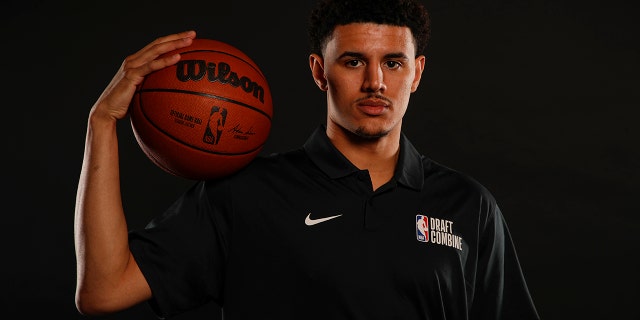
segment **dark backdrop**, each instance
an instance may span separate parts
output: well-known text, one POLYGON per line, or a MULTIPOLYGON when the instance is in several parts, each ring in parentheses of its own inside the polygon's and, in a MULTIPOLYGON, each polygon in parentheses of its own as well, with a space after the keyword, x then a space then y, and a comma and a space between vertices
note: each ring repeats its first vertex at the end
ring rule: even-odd
MULTIPOLYGON (((629 1, 507 0, 427 0, 434 26, 420 91, 414 95, 404 124, 405 132, 425 155, 476 178, 494 193, 509 224, 530 289, 543 319, 640 319, 638 264, 640 212, 636 194, 639 178, 638 84, 639 54, 637 19, 629 1)), ((75 193, 80 170, 88 110, 126 57, 158 36, 194 28, 201 36, 225 41, 245 51, 264 71, 274 94, 274 114, 272 131, 264 152, 282 151, 299 146, 325 117, 323 94, 315 88, 308 69, 305 24, 310 1, 128 1, 86 1, 82 3, 10 0, 2 2, 2 123, 4 183, 2 219, 2 312, 26 318, 49 316, 65 319, 85 319, 74 308, 75 267, 73 224, 75 193)), ((146 159, 134 140, 128 121, 120 122, 122 186, 129 227, 138 228, 169 205, 192 182, 166 174, 146 159)), ((155 319, 146 303, 103 319, 155 319)), ((212 304, 176 319, 220 319, 217 307, 212 304)))

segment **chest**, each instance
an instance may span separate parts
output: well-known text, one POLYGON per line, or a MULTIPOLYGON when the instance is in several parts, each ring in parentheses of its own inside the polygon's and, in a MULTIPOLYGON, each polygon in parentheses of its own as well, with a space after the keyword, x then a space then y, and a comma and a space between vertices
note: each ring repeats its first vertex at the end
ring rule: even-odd
POLYGON ((295 277, 297 285, 315 286, 330 291, 352 288, 362 295, 373 294, 377 289, 387 291, 395 288, 434 287, 440 275, 457 274, 462 280, 469 253, 474 245, 469 239, 474 239, 472 223, 463 220, 466 210, 473 209, 460 202, 444 201, 434 193, 397 187, 375 192, 369 191, 365 179, 360 179, 360 185, 357 178, 350 183, 334 184, 294 185, 284 188, 264 188, 259 201, 238 202, 233 225, 233 239, 231 243, 231 255, 235 260, 257 266, 262 277, 286 278, 295 277))

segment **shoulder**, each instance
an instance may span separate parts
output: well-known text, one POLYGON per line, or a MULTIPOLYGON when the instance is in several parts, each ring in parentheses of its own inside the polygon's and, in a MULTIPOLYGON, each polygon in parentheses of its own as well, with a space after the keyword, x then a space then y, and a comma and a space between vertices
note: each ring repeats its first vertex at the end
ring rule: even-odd
POLYGON ((297 176, 308 167, 310 162, 307 156, 301 148, 283 152, 264 155, 259 155, 246 166, 231 175, 216 179, 205 181, 208 186, 219 186, 223 185, 228 187, 241 186, 247 187, 256 183, 263 183, 277 179, 286 179, 287 176, 297 176))
POLYGON ((249 176, 270 176, 275 174, 279 175, 286 174, 295 174, 304 167, 308 165, 309 161, 308 157, 302 148, 298 148, 284 152, 274 153, 266 155, 261 155, 255 158, 251 163, 234 175, 233 179, 245 179, 249 176))
MULTIPOLYGON (((432 188, 434 192, 449 197, 458 197, 477 201, 480 205, 492 207, 496 207, 496 200, 490 190, 473 177, 466 173, 452 168, 423 156, 423 161, 425 181, 425 188, 432 188)), ((484 208, 492 210, 494 208, 484 208)))
POLYGON ((495 198, 491 191, 477 180, 468 174, 425 158, 425 187, 423 191, 423 197, 434 200, 439 206, 453 212, 452 214, 463 217, 463 220, 468 222, 475 226, 471 229, 484 233, 487 230, 496 230, 496 224, 502 223, 502 214, 495 198))

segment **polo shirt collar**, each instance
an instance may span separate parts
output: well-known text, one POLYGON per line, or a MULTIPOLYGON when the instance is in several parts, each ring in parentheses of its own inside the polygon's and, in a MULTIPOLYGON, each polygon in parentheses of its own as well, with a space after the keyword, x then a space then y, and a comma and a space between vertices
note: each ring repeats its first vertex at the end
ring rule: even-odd
MULTIPOLYGON (((326 134, 326 127, 324 124, 317 127, 305 143, 303 147, 310 158, 320 169, 332 179, 338 179, 360 171, 357 167, 350 162, 331 142, 326 134)), ((421 190, 424 183, 424 170, 422 161, 422 157, 406 136, 402 132, 400 140, 400 152, 397 166, 395 171, 394 178, 398 183, 417 190, 421 190)))

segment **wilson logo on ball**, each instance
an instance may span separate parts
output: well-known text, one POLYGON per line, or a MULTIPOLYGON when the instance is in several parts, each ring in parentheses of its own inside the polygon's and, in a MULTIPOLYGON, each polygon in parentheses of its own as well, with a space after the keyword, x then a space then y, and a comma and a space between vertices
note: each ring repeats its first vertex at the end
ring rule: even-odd
POLYGON ((231 66, 223 61, 217 64, 213 62, 207 62, 204 60, 180 60, 176 67, 176 76, 178 80, 183 82, 192 81, 200 81, 206 76, 207 80, 211 82, 218 82, 240 88, 246 92, 251 94, 261 102, 264 103, 264 88, 246 76, 239 77, 237 73, 231 70, 231 66))
POLYGON ((148 74, 138 87, 132 101, 130 110, 131 124, 135 137, 146 156, 159 167, 172 174, 191 179, 215 179, 234 173, 250 163, 261 151, 270 132, 273 107, 271 91, 263 73, 253 60, 240 50, 226 43, 210 39, 194 39, 190 46, 167 52, 165 56, 180 54, 179 62, 148 74))

